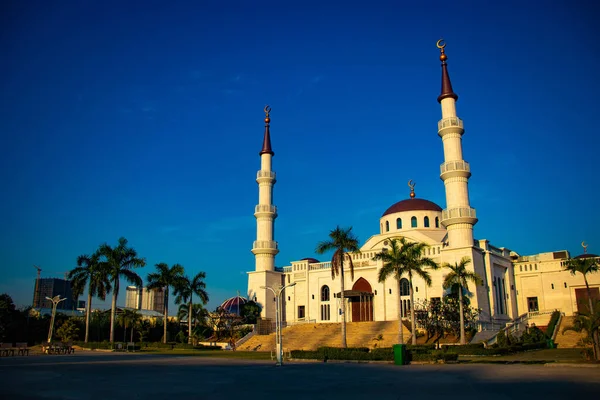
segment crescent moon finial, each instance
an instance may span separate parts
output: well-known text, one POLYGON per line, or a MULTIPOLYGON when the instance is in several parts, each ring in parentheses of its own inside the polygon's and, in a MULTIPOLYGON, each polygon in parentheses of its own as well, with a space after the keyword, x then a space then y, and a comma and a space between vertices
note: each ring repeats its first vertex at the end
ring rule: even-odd
POLYGON ((268 118, 271 111, 271 107, 268 105, 266 105, 264 109, 264 111, 266 115, 267 119, 268 118))
POLYGON ((443 51, 443 50, 446 46, 444 39, 439 39, 436 44, 437 47, 443 51))
POLYGON ((415 197, 415 193, 414 190, 415 184, 412 179, 408 181, 408 185, 411 190, 410 195, 411 198, 413 198, 415 197))
POLYGON ((584 250, 584 254, 588 253, 587 252, 588 243, 587 245, 584 240, 583 242, 582 240, 581 246, 582 246, 584 250))

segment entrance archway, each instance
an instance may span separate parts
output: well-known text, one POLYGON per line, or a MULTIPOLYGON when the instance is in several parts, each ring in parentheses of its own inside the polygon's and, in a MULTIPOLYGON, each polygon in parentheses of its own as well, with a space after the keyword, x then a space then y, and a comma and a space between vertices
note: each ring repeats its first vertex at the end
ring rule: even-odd
POLYGON ((368 281, 361 277, 355 283, 352 288, 349 298, 352 304, 352 322, 369 321, 373 321, 373 297, 372 288, 368 281))

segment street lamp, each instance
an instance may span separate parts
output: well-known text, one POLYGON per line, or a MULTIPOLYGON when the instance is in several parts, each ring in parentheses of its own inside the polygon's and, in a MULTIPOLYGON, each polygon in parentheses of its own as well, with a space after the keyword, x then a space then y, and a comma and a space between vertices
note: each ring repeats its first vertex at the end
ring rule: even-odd
POLYGON ((48 297, 45 298, 53 303, 51 320, 50 325, 48 338, 47 343, 51 343, 53 333, 53 329, 55 318, 57 305, 62 301, 66 300, 68 298, 60 298, 60 294, 52 298, 48 297))
POLYGON ((283 365, 282 328, 281 301, 281 296, 284 290, 289 287, 295 286, 296 282, 287 285, 274 287, 261 286, 260 289, 268 289, 272 292, 275 297, 276 301, 276 349, 277 361, 276 365, 279 366, 283 365))

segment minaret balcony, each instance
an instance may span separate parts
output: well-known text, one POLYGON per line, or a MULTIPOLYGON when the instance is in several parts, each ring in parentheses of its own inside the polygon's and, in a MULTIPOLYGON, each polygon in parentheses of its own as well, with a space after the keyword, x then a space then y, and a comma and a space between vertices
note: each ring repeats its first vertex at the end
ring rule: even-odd
POLYGON ((258 240, 253 242, 253 250, 258 249, 265 249, 278 250, 278 244, 276 241, 266 240, 258 240))
POLYGON ((255 206, 255 215, 259 213, 262 213, 277 214, 277 207, 273 205, 261 204, 255 206))
POLYGON ((476 210, 470 207, 454 207, 452 208, 444 209, 442 212, 442 224, 446 227, 452 225, 461 223, 465 223, 473 225, 478 221, 476 215, 476 210))
POLYGON ((449 118, 444 118, 438 121, 438 132, 439 136, 443 137, 446 133, 455 133, 462 134, 464 131, 463 121, 457 117, 447 117, 449 118))
POLYGON ((274 180, 276 179, 276 173, 273 171, 259 170, 257 173, 257 180, 263 178, 268 178, 274 180))
POLYGON ((443 180, 454 177, 464 177, 468 178, 471 176, 470 167, 469 163, 462 160, 455 160, 442 163, 440 166, 440 178, 443 180))

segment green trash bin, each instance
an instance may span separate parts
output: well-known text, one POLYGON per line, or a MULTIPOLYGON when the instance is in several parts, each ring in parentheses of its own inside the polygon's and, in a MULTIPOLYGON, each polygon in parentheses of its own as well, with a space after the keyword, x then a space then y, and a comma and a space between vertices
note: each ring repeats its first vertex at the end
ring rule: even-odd
POLYGON ((393 346, 394 360, 394 364, 397 365, 405 365, 406 363, 406 345, 404 344, 395 344, 393 346))
POLYGON ((553 349, 556 348, 554 341, 552 339, 548 339, 547 342, 547 346, 549 349, 553 349))

